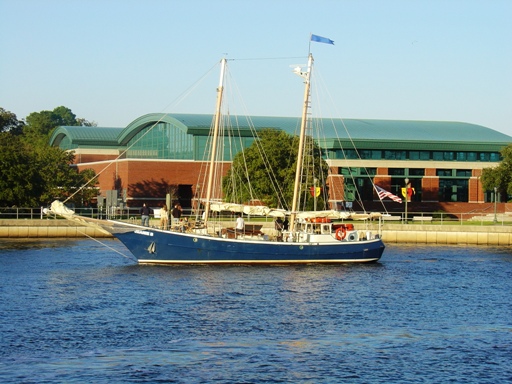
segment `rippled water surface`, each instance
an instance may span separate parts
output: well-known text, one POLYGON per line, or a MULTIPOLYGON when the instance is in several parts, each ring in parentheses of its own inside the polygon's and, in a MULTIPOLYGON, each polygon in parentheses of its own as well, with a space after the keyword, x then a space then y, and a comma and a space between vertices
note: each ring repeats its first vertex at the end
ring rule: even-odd
POLYGON ((0 241, 0 381, 26 383, 113 382, 240 383, 400 383, 491 383, 512 382, 512 248, 389 245, 380 263, 351 265, 266 266, 140 266, 116 252, 128 252, 115 240, 105 242, 110 248, 91 240, 0 241))

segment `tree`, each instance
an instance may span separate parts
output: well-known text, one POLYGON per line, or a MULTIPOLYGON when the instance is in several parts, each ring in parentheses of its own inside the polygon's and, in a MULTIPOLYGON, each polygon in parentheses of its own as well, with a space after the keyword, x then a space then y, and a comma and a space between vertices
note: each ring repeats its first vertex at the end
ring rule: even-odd
MULTIPOLYGON (((234 157, 231 167, 223 181, 223 191, 227 200, 239 203, 246 203, 252 199, 258 199, 270 207, 289 208, 293 195, 293 188, 295 176, 296 159, 298 148, 298 138, 283 131, 267 129, 259 133, 258 137, 250 147, 239 153, 234 157)), ((305 209, 313 209, 313 199, 309 193, 309 186, 313 186, 313 177, 321 181, 325 180, 328 168, 326 163, 320 157, 320 150, 309 136, 306 140, 305 169, 305 176, 302 200, 307 202, 305 209)))
POLYGON ((22 141, 19 136, 13 135, 7 132, 0 132, 0 206, 10 206, 14 205, 21 206, 36 206, 37 200, 33 194, 34 186, 38 184, 37 177, 37 166, 35 166, 31 152, 26 150, 25 145, 22 141))
POLYGON ((98 196, 98 190, 97 186, 99 182, 93 169, 85 169, 80 172, 75 174, 75 179, 73 182, 74 186, 78 187, 78 190, 71 195, 71 201, 77 206, 87 206, 94 199, 98 196))
MULTIPOLYGON (((75 155, 71 152, 66 152, 56 147, 34 147, 23 141, 21 137, 2 132, 0 136, 0 206, 34 206, 45 205, 56 199, 64 199, 68 197, 79 182, 83 180, 78 175, 75 167, 71 167, 75 155)), ((82 176, 91 177, 90 173, 82 176)))
MULTIPOLYGON (((34 206, 47 204, 56 199, 67 199, 76 188, 85 184, 95 176, 93 170, 86 170, 79 173, 73 165, 74 159, 74 153, 61 150, 57 147, 50 147, 48 142, 49 136, 54 128, 61 125, 90 125, 94 124, 82 119, 77 119, 70 109, 65 107, 58 107, 51 111, 42 111, 38 113, 31 113, 27 118, 27 125, 17 120, 15 115, 0 108, 0 205, 34 206)), ((91 197, 96 195, 95 182, 89 184, 88 189, 79 192, 72 199, 78 205, 90 201, 91 197)))
POLYGON ((59 106, 52 111, 45 110, 40 112, 34 112, 28 115, 26 119, 27 124, 24 128, 23 132, 25 137, 30 141, 39 145, 43 145, 47 144, 49 138, 54 129, 60 126, 95 126, 96 122, 90 122, 82 118, 77 118, 75 114, 68 108, 63 106, 59 106))
POLYGON ((77 173, 76 168, 71 167, 74 160, 74 153, 64 151, 59 148, 47 146, 34 152, 35 160, 38 165, 38 182, 35 191, 41 203, 46 202, 50 202, 56 199, 63 200, 69 196, 75 186, 76 176, 77 173))
POLYGON ((0 132, 8 132, 14 135, 19 135, 22 133, 25 122, 18 120, 15 114, 0 107, 0 132))
POLYGON ((512 195, 512 143, 500 151, 503 160, 495 167, 490 168, 486 168, 483 170, 481 178, 483 189, 490 191, 496 187, 499 193, 505 196, 508 195, 512 195))

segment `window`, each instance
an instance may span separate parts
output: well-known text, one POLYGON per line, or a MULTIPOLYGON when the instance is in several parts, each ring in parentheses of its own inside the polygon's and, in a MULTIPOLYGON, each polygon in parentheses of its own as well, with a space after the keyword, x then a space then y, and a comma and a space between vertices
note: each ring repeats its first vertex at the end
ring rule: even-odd
POLYGON ((439 201, 444 202, 458 202, 468 202, 468 179, 439 179, 439 201))
POLYGON ((498 162, 501 161, 501 157, 500 153, 499 153, 494 152, 490 153, 490 161, 494 162, 498 162))
POLYGON ((428 151, 409 151, 409 159, 412 160, 430 160, 430 152, 428 151))
POLYGON ((339 174, 343 175, 344 176, 350 176, 357 175, 358 169, 356 168, 348 168, 344 167, 339 170, 339 174))
POLYGON ((377 168, 351 168, 346 167, 342 168, 338 169, 339 174, 346 176, 357 176, 361 175, 366 176, 375 176, 377 172, 377 168))
POLYGON ((357 153, 355 150, 351 149, 347 150, 339 149, 340 150, 336 150, 336 158, 341 159, 357 159, 358 157, 357 153))
POLYGON ((472 170, 458 170, 460 169, 456 170, 456 176, 459 177, 471 177, 472 175, 472 170))
POLYGON ((481 152, 479 155, 480 162, 481 161, 483 161, 488 162, 490 159, 490 155, 489 153, 481 152))
POLYGON ((384 150, 384 158, 390 160, 406 160, 406 151, 394 150, 395 151, 390 150, 386 150, 385 152, 384 150))
POLYGON ((422 168, 414 169, 416 168, 413 168, 409 169, 409 175, 412 176, 424 176, 425 174, 425 170, 422 168))
POLYGON ((450 169, 437 169, 436 171, 436 175, 439 177, 449 177, 453 176, 453 171, 450 169))
MULTIPOLYGON (((368 174, 370 176, 375 176, 377 173, 377 168, 366 168, 365 174, 368 174)), ((363 174, 362 172, 361 174, 363 174)))
POLYGON ((130 141, 128 145, 133 144, 127 152, 127 158, 171 159, 191 159, 193 152, 193 140, 192 136, 187 134, 181 130, 167 123, 160 123, 151 129, 150 127, 144 129, 137 133, 130 141))
POLYGON ((403 168, 389 168, 388 170, 388 174, 394 176, 401 176, 405 175, 405 169, 403 168))
POLYGON ((345 198, 346 201, 353 201, 361 199, 364 200, 369 201, 373 199, 373 195, 374 189, 371 180, 367 177, 355 177, 357 178, 349 179, 345 180, 344 188, 345 198))
POLYGON ((378 150, 369 150, 365 152, 369 152, 369 157, 366 157, 366 158, 378 160, 382 159, 382 151, 378 150))

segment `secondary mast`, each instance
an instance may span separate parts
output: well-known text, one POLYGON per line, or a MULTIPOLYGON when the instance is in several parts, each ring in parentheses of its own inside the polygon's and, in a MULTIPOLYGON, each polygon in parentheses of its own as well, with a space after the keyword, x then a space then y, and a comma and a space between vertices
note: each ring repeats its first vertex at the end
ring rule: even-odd
POLYGON ((305 79, 305 83, 303 107, 301 125, 299 139, 299 144, 295 177, 293 198, 290 221, 290 232, 294 231, 296 215, 298 210, 300 191, 302 172, 304 153, 305 134, 307 125, 310 93, 310 81, 313 62, 313 57, 311 52, 308 57, 307 71, 304 73, 300 71, 296 71, 297 74, 305 79))
POLYGON ((207 190, 206 197, 204 221, 204 225, 206 225, 208 221, 210 208, 210 203, 212 192, 214 173, 215 164, 217 155, 217 149, 220 123, 222 102, 224 86, 224 79, 227 61, 224 57, 221 61, 221 71, 220 76, 219 85, 217 89, 217 96, 216 109, 214 123, 214 129, 212 138, 211 159, 210 157, 209 171, 207 183, 207 190))

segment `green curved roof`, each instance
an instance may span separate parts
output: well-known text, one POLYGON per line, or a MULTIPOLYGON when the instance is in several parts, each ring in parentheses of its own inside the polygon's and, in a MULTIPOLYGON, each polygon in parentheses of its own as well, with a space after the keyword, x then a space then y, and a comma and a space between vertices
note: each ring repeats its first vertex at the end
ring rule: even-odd
POLYGON ((50 145, 58 146, 64 138, 68 138, 74 147, 81 146, 118 146, 118 137, 123 128, 103 127, 69 126, 60 126, 55 130, 50 138, 50 145))
MULTIPOLYGON (((486 127, 468 123, 454 122, 353 119, 334 119, 325 118, 314 120, 314 125, 322 125, 324 136, 319 141, 322 146, 328 148, 340 148, 340 142, 354 141, 355 147, 397 149, 426 149, 449 150, 466 149, 494 150, 512 143, 512 137, 486 127)), ((207 135, 213 120, 213 115, 205 114, 168 114, 154 113, 139 117, 124 128, 80 127, 69 127, 65 126, 57 128, 50 139, 50 145, 58 145, 66 135, 75 148, 81 146, 95 146, 99 147, 112 146, 125 146, 133 136, 142 130, 157 123, 168 123, 188 134, 200 136, 207 135)), ((255 116, 250 118, 239 116, 224 116, 232 126, 237 126, 241 135, 248 136, 252 126, 257 130, 268 128, 282 129, 291 134, 297 133, 300 126, 300 119, 296 117, 255 116)))
POLYGON ((131 122, 126 128, 124 128, 118 137, 118 143, 124 145, 125 145, 139 132, 147 128, 159 123, 168 123, 185 132, 185 134, 187 130, 187 126, 182 123, 172 115, 168 114, 158 114, 150 114, 144 115, 131 122))

